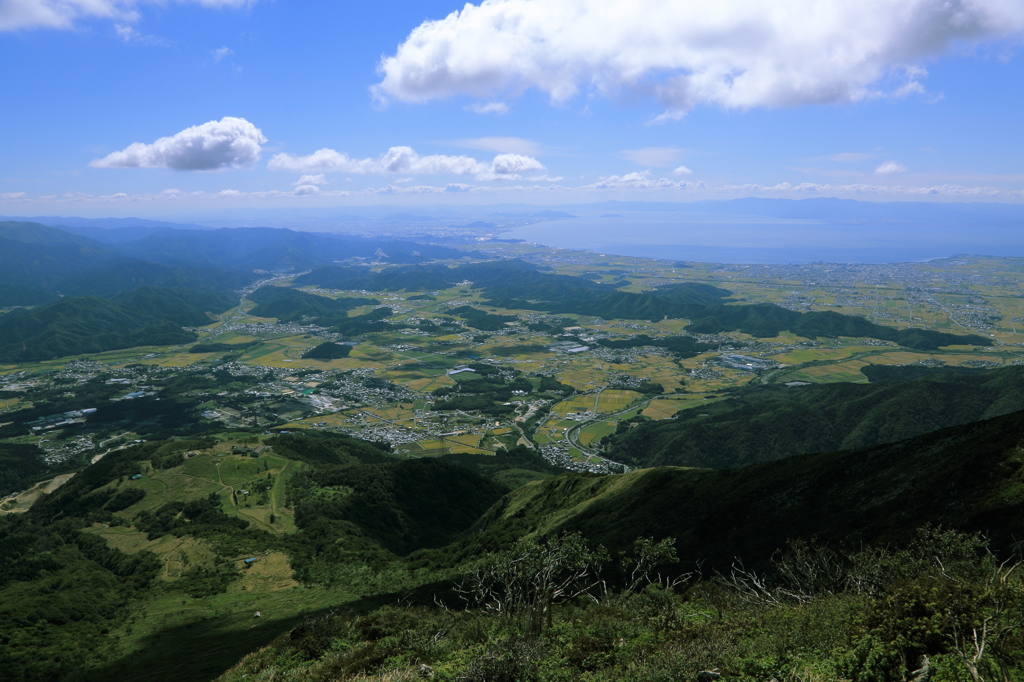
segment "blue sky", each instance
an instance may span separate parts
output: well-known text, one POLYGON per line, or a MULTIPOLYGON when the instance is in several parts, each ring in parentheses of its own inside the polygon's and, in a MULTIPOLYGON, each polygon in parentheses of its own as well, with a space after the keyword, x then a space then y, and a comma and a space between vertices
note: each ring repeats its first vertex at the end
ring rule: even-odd
POLYGON ((839 196, 871 200, 1024 200, 1024 58, 1024 4, 1014 0, 866 0, 860 3, 811 1, 501 0, 471 6, 439 1, 355 3, 269 0, 0 0, 0 215, 123 215, 160 216, 240 208, 524 202, 538 205, 625 198, 677 201, 742 196, 839 196))

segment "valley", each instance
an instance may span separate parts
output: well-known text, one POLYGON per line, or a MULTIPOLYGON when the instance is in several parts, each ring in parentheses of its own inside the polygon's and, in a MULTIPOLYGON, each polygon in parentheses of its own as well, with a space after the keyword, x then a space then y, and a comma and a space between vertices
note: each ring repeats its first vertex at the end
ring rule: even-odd
MULTIPOLYGON (((788 642, 774 663, 723 645, 672 665, 667 637, 691 643, 775 618, 820 618, 781 598, 773 613, 745 611, 734 561, 778 577, 778 551, 804 540, 839 551, 915 552, 913 580, 934 576, 914 534, 937 528, 956 551, 1012 559, 1020 529, 1020 415, 1024 413, 1024 261, 975 256, 889 265, 733 265, 644 259, 474 238, 440 247, 401 242, 334 242, 271 232, 204 235, 203 262, 185 267, 172 229, 122 246, 125 253, 169 263, 148 269, 109 253, 66 284, 25 272, 17 284, 39 293, 0 314, 0 590, 6 622, 0 637, 14 679, 308 679, 335 679, 334 674, 411 680, 425 664, 441 679, 500 679, 473 667, 505 659, 463 639, 451 649, 386 644, 394 625, 354 634, 354 619, 416 619, 456 632, 476 621, 492 642, 541 641, 507 679, 607 679, 660 679, 725 664, 734 680, 795 673, 801 655, 832 671, 851 671, 865 636, 856 626, 900 580, 892 576, 871 594, 846 587, 812 599, 846 625, 833 642, 844 654, 807 653, 822 644, 788 642), (595 549, 587 564, 607 592, 560 605, 544 632, 458 596, 469 574, 503 552, 556 552, 573 537, 595 549), (587 618, 630 637, 655 639, 647 654, 612 656, 603 636, 581 633, 587 618), (672 543, 657 551, 664 578, 627 581, 617 567, 652 561, 645 538, 672 543), (707 619, 708 631, 649 624, 644 599, 660 600, 661 618, 707 619), (344 663, 361 646, 392 653, 344 663), (602 664, 574 652, 589 636, 602 664)), ((954 649, 945 640, 926 651, 949 670, 960 670, 954 649)), ((997 661, 1018 661, 1015 625, 997 661)), ((41 233, 86 248, 83 238, 41 233)))

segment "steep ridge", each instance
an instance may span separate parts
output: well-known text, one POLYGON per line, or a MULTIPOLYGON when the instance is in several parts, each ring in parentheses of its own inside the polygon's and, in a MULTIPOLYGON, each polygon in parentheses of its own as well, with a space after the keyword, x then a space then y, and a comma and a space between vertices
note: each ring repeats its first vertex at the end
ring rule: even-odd
POLYGON ((910 381, 863 384, 841 383, 812 386, 788 387, 774 385, 745 387, 733 391, 729 399, 697 408, 680 411, 673 419, 638 424, 608 438, 607 445, 612 459, 639 466, 669 465, 720 468, 731 468, 802 454, 865 447, 881 443, 893 442, 943 428, 1024 410, 1024 367, 1008 367, 976 373, 943 372, 910 381))
POLYGON ((736 555, 753 562, 766 560, 790 538, 816 538, 828 543, 880 543, 905 541, 916 529, 927 524, 988 533, 996 547, 1007 546, 1024 531, 1024 411, 938 431, 895 443, 857 450, 808 455, 726 471, 664 467, 611 476, 569 474, 529 484, 507 495, 476 524, 459 545, 463 556, 497 548, 522 535, 580 531, 590 540, 614 550, 625 550, 638 536, 677 537, 681 562, 705 561, 705 569, 726 568, 736 555))

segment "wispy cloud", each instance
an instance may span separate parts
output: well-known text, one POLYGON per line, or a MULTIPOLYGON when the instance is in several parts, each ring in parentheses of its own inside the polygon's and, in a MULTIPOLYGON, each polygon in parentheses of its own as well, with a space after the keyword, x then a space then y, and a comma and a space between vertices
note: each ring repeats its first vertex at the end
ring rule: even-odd
POLYGON ((408 146, 390 147, 385 154, 375 158, 356 159, 336 150, 325 148, 306 156, 297 156, 285 153, 274 155, 268 164, 269 170, 337 172, 366 175, 401 174, 423 175, 432 174, 474 175, 478 180, 515 180, 520 178, 520 173, 546 170, 537 159, 526 155, 509 153, 499 154, 489 162, 482 162, 468 156, 431 155, 421 156, 408 146))
POLYGON ((141 33, 131 26, 126 24, 115 24, 114 28, 117 34, 125 43, 129 43, 154 46, 167 46, 171 43, 163 38, 156 36, 141 33))
POLYGON ((898 161, 890 160, 882 163, 874 169, 874 173, 880 175, 889 175, 907 172, 907 167, 898 161))
POLYGON ((226 46, 223 46, 217 49, 216 49, 211 52, 214 62, 219 63, 224 59, 234 54, 233 50, 232 50, 226 46))
POLYGON ((485 103, 474 103, 465 108, 479 114, 506 114, 509 110, 509 106, 503 102, 489 102, 485 103))
POLYGON ((1013 191, 1005 192, 989 187, 971 187, 956 185, 916 186, 884 186, 864 184, 854 184, 838 185, 811 183, 790 184, 785 182, 770 186, 759 184, 725 185, 716 189, 726 192, 761 193, 787 193, 829 195, 884 195, 983 198, 997 197, 1001 195, 1012 196, 1018 193, 1013 191))
MULTIPOLYGON (((3 0, 0 4, 0 31, 8 31, 32 29, 73 29, 77 20, 90 18, 107 19, 130 23, 139 20, 139 6, 146 4, 163 4, 161 0, 3 0)), ((209 8, 239 8, 254 4, 257 0, 177 0, 181 2, 193 2, 209 8)))

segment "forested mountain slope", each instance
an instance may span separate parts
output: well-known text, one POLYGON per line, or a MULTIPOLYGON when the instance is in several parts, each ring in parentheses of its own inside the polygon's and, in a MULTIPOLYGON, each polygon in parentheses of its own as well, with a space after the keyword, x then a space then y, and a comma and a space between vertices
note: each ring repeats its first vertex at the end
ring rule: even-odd
POLYGON ((934 430, 1024 410, 1024 367, 1010 367, 978 373, 942 373, 910 381, 863 384, 845 383, 789 387, 774 385, 745 387, 732 391, 730 399, 679 412, 673 419, 638 424, 608 438, 609 458, 639 466, 686 466, 716 468, 733 468, 807 453, 843 450, 902 440, 934 430))
POLYGON ((227 291, 241 288, 256 280, 256 275, 252 273, 240 273, 208 268, 169 267, 134 259, 119 259, 108 264, 62 279, 54 285, 55 289, 65 296, 94 296, 110 297, 145 286, 192 289, 207 291, 227 291))
POLYGON ((193 332, 184 331, 181 327, 204 325, 211 321, 206 312, 221 313, 236 304, 238 300, 229 294, 153 287, 144 287, 111 300, 92 296, 66 299, 29 311, 16 311, 0 317, 0 359, 7 362, 21 362, 146 345, 162 345, 187 343, 197 338, 193 332))
POLYGON ((334 299, 284 287, 267 286, 259 289, 247 297, 259 304, 248 313, 258 317, 271 317, 283 322, 301 320, 305 318, 344 317, 350 309, 380 303, 374 299, 352 298, 344 298, 334 299))
POLYGON ((804 455, 734 470, 717 470, 662 467, 611 476, 569 474, 529 484, 511 493, 485 515, 459 545, 464 556, 497 549, 526 534, 549 534, 578 531, 591 541, 613 549, 627 549, 637 536, 676 537, 682 562, 704 561, 706 569, 726 568, 737 555, 751 562, 765 561, 790 538, 816 538, 827 543, 881 543, 906 541, 915 529, 927 524, 987 533, 998 546, 1009 547, 1024 531, 1024 411, 999 417, 936 431, 892 444, 839 452, 804 455))

